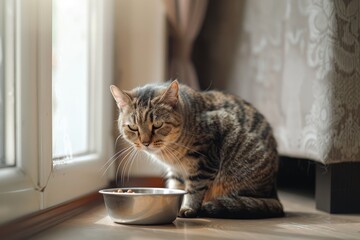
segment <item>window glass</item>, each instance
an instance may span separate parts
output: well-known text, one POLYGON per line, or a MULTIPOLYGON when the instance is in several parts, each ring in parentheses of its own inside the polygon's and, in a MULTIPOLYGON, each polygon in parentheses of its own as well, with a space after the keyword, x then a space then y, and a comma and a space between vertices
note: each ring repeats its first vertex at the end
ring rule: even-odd
POLYGON ((14 59, 15 50, 14 52, 15 29, 15 5, 14 1, 6 0, 0 0, 0 168, 4 167, 13 166, 15 165, 14 148, 14 136, 15 132, 14 127, 15 120, 14 118, 15 114, 14 99, 14 83, 15 79, 14 70, 15 72, 14 63, 14 59))
POLYGON ((53 0, 53 7, 53 71, 52 69, 53 88, 52 92, 53 96, 53 160, 70 159, 77 156, 89 153, 90 149, 89 139, 90 127, 90 108, 89 104, 90 100, 89 59, 89 46, 90 42, 89 25, 89 0, 53 0))
POLYGON ((3 51, 3 34, 4 36, 3 29, 3 21, 2 16, 4 16, 3 9, 3 3, 4 2, 0 1, 0 167, 2 167, 6 166, 5 156, 4 151, 4 140, 5 136, 4 127, 4 82, 3 51))

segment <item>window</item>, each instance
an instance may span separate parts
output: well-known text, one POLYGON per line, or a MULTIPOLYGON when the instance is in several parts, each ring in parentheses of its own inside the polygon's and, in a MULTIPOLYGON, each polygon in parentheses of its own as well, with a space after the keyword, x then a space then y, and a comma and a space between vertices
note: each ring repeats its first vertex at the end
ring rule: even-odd
POLYGON ((2 39, 4 35, 4 18, 3 20, 4 12, 4 3, 0 1, 0 167, 4 167, 6 166, 5 153, 5 146, 4 148, 5 140, 5 130, 4 126, 5 118, 5 101, 4 92, 5 94, 4 87, 5 87, 4 80, 4 69, 3 50, 4 48, 2 39))
POLYGON ((53 82, 53 147, 53 156, 54 160, 71 159, 75 156, 80 156, 91 152, 89 139, 90 127, 90 96, 91 84, 89 62, 90 52, 90 10, 92 6, 91 1, 85 0, 62 0, 58 1, 53 1, 53 35, 52 44, 53 54, 52 76, 53 82), (73 95, 75 98, 68 97, 73 95))
POLYGON ((2 120, 3 130, 2 134, 3 144, 3 156, 6 167, 0 169, 0 223, 4 222, 40 209, 41 194, 38 190, 38 169, 39 163, 37 154, 38 147, 37 114, 37 85, 35 68, 37 63, 34 58, 35 54, 36 46, 34 26, 30 24, 34 18, 33 14, 35 5, 30 1, 0 0, 2 14, 0 16, 1 20, 2 64, 2 83, 4 87, 2 90, 3 112, 2 120))
POLYGON ((14 12, 15 6, 13 1, 0 1, 0 168, 14 166, 15 162, 14 151, 14 53, 14 38, 15 20, 14 12))
POLYGON ((13 0, 0 0, 0 148, 1 164, 0 173, 0 224, 20 216, 56 205, 94 191, 106 185, 108 181, 107 175, 103 176, 103 172, 99 171, 112 153, 112 102, 108 87, 111 83, 112 43, 112 1, 80 0, 75 1, 63 0, 44 1, 34 0, 21 1, 13 0))
POLYGON ((45 183, 44 200, 46 206, 51 206, 92 191, 103 186, 107 183, 107 175, 103 176, 102 168, 112 152, 111 134, 112 124, 111 108, 112 102, 109 90, 111 75, 111 16, 111 1, 83 0, 76 1, 70 0, 54 0, 52 8, 53 19, 52 28, 52 57, 53 61, 52 68, 52 129, 53 151, 52 155, 53 161, 51 172, 46 173, 43 180, 50 179, 45 183))

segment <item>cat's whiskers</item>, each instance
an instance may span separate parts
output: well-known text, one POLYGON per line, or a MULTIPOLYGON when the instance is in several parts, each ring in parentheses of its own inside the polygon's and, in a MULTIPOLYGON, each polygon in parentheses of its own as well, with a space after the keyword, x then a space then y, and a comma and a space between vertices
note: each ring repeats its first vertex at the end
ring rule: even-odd
MULTIPOLYGON (((181 170, 183 173, 184 174, 188 173, 187 172, 187 170, 184 166, 184 165, 180 159, 181 158, 179 158, 175 156, 180 166, 181 170)), ((176 151, 176 152, 178 151, 174 149, 171 151, 176 151)))
MULTIPOLYGON (((121 170, 120 181, 121 179, 120 183, 123 185, 125 182, 127 170, 128 165, 131 160, 130 161, 130 156, 131 156, 130 154, 129 158, 127 158, 121 170)), ((131 155, 133 152, 132 150, 132 152, 131 155)))
MULTIPOLYGON (((177 146, 193 152, 198 153, 198 154, 203 156, 206 157, 203 153, 197 151, 189 147, 184 144, 180 144, 179 142, 171 142, 171 144, 177 145, 177 146)), ((190 139, 188 139, 188 142, 192 142, 194 138, 198 137, 199 136, 188 132, 183 129, 182 131, 182 135, 183 134, 190 136, 190 139)))
POLYGON ((104 163, 98 171, 100 172, 103 171, 102 176, 104 176, 104 175, 110 167, 117 159, 121 154, 124 151, 119 151, 121 152, 117 152, 110 158, 104 163))
POLYGON ((118 186, 118 174, 121 164, 120 162, 117 167, 115 176, 116 182, 116 186, 118 186))
POLYGON ((101 170, 109 164, 112 164, 113 160, 116 159, 123 153, 131 147, 127 147, 127 148, 122 149, 114 154, 113 156, 106 161, 100 169, 101 170))
POLYGON ((126 172, 127 163, 129 162, 129 159, 133 152, 134 151, 130 151, 126 156, 127 157, 122 160, 121 161, 122 167, 121 165, 120 180, 120 184, 123 184, 124 182, 125 177, 124 176, 126 172))
POLYGON ((205 156, 204 154, 193 149, 187 146, 176 142, 173 142, 171 143, 181 148, 185 148, 187 150, 191 151, 200 155, 201 155, 206 158, 206 154, 205 156))
MULTIPOLYGON (((123 164, 123 166, 121 170, 121 179, 122 178, 124 169, 124 167, 126 164, 128 160, 128 156, 134 151, 135 151, 134 147, 132 145, 129 152, 128 150, 126 154, 119 162, 116 172, 115 180, 116 178, 116 185, 117 183, 119 170, 122 164, 123 164), (125 164, 124 162, 125 160, 125 164)), ((122 184, 123 183, 122 179, 121 180, 122 184)))
POLYGON ((100 171, 102 171, 106 166, 106 168, 103 173, 102 175, 103 177, 108 170, 116 161, 122 154, 124 154, 129 151, 132 147, 133 146, 129 146, 129 147, 123 149, 114 154, 109 160, 107 160, 99 170, 100 171))
MULTIPOLYGON (((165 151, 161 151, 161 155, 162 161, 167 162, 169 161, 166 159, 172 159, 172 158, 167 152, 170 150, 166 149, 162 149, 165 151)), ((168 176, 168 172, 163 172, 162 177, 164 179, 168 176)), ((181 168, 181 166, 179 162, 175 160, 174 163, 176 166, 180 166, 178 167, 181 168)), ((177 167, 176 167, 176 171, 178 172, 182 172, 177 170, 179 168, 177 167)), ((174 169, 171 170, 174 171, 174 169)))
POLYGON ((169 160, 172 161, 175 165, 176 169, 181 168, 181 164, 180 166, 178 162, 176 159, 172 159, 174 158, 170 155, 169 150, 166 149, 162 149, 165 151, 161 153, 162 158, 164 162, 169 162, 169 160))
POLYGON ((121 176, 121 183, 123 184, 125 183, 126 175, 129 180, 130 169, 131 163, 132 162, 134 158, 133 159, 134 154, 138 151, 134 150, 133 149, 125 162, 124 167, 123 165, 121 176))
MULTIPOLYGON (((168 158, 166 155, 165 157, 163 156, 167 154, 166 153, 166 152, 161 151, 159 155, 161 161, 162 160, 164 162, 166 162, 166 158, 168 158)), ((163 173, 163 179, 166 175, 166 172, 163 173)))
POLYGON ((136 160, 139 153, 139 151, 135 151, 137 150, 133 151, 133 153, 130 157, 129 165, 128 170, 127 177, 127 181, 129 181, 130 177, 131 169, 135 161, 136 160))
POLYGON ((117 137, 115 141, 115 146, 114 144, 115 148, 117 147, 117 143, 120 138, 123 138, 123 135, 121 134, 120 133, 118 137, 117 137))
POLYGON ((176 163, 178 167, 179 165, 180 170, 184 173, 186 173, 186 169, 183 165, 181 161, 178 156, 175 155, 177 154, 175 154, 170 151, 175 151, 179 153, 176 149, 170 148, 172 147, 167 146, 167 147, 163 149, 171 156, 173 157, 171 159, 175 161, 175 165, 176 163))

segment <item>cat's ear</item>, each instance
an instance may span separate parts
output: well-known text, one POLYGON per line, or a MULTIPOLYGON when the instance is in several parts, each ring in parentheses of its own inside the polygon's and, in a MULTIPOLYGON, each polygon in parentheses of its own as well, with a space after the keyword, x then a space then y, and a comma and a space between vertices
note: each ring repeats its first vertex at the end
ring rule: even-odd
POLYGON ((175 107, 177 104, 178 100, 178 96, 179 84, 177 80, 174 80, 166 90, 161 97, 160 102, 171 105, 173 107, 175 107))
POLYGON ((131 97, 126 93, 121 90, 115 86, 113 85, 111 85, 110 88, 110 90, 116 102, 119 109, 120 109, 131 103, 131 97))

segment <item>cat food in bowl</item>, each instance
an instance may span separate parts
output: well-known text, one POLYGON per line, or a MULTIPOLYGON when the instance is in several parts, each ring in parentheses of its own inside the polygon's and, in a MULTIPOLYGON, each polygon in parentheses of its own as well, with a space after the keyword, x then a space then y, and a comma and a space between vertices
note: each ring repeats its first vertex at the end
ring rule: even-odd
POLYGON ((143 225, 160 224, 165 224, 173 222, 176 218, 184 195, 186 191, 174 189, 160 188, 114 188, 101 190, 98 192, 103 194, 105 205, 109 215, 112 220, 117 223, 128 224, 139 224, 143 225))

